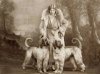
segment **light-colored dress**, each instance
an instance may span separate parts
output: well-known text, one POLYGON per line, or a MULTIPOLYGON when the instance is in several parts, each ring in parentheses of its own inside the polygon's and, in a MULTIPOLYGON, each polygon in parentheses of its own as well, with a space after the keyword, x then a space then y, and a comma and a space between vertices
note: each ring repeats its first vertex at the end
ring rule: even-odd
POLYGON ((56 40, 60 40, 63 45, 64 46, 65 46, 64 37, 66 29, 68 25, 67 21, 65 19, 61 10, 59 9, 57 9, 57 15, 54 16, 49 14, 47 9, 45 9, 44 11, 43 9, 41 20, 40 27, 40 31, 41 35, 45 38, 46 36, 49 40, 50 44, 50 58, 49 62, 52 61, 53 56, 53 52, 52 52, 54 48, 53 47, 53 42, 56 40), (60 38, 58 34, 59 31, 64 35, 60 38))
POLYGON ((66 28, 68 25, 67 21, 65 19, 61 10, 59 9, 56 10, 58 11, 57 15, 54 16, 49 14, 47 11, 47 9, 45 9, 42 13, 41 21, 40 26, 40 32, 43 36, 48 38, 50 42, 51 43, 55 42, 53 41, 59 39, 58 31, 59 32, 60 31, 63 35, 62 39, 61 40, 63 44, 64 45, 65 45, 64 41, 64 37, 66 29, 66 28), (59 18, 60 18, 60 19, 59 20, 59 18))

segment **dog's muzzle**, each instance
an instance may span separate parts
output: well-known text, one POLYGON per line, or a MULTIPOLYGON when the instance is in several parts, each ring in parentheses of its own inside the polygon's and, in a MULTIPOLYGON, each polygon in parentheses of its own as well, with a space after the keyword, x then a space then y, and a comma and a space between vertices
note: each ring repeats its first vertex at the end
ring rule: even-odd
POLYGON ((41 37, 40 46, 41 47, 46 46, 50 46, 49 45, 48 39, 42 39, 41 37))
POLYGON ((56 40, 55 40, 54 44, 54 48, 60 48, 64 45, 60 42, 62 41, 56 40))

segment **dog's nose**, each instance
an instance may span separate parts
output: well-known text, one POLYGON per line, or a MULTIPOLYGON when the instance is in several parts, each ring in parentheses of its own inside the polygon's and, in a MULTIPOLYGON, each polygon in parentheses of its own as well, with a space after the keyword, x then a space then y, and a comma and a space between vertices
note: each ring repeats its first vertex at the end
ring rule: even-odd
POLYGON ((62 46, 62 45, 61 41, 57 40, 55 40, 56 47, 57 45, 58 47, 62 46))
POLYGON ((62 33, 59 31, 58 34, 59 38, 60 38, 64 37, 62 33))

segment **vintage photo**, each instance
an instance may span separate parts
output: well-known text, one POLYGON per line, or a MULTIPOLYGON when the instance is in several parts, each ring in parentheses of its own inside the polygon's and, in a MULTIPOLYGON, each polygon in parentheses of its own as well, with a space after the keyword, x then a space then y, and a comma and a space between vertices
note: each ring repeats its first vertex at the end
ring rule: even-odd
POLYGON ((99 74, 100 72, 100 0, 0 0, 0 74, 99 74))

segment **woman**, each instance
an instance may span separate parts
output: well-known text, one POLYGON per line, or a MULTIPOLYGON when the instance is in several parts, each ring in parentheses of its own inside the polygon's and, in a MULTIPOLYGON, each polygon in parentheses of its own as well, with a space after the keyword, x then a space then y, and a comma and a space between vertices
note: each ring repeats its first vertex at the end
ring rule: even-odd
MULTIPOLYGON (((43 10, 41 20, 40 27, 40 31, 42 38, 46 39, 47 38, 48 38, 50 45, 50 55, 51 53, 50 57, 52 57, 53 43, 55 40, 60 40, 63 46, 65 46, 64 39, 65 32, 68 25, 67 20, 66 21, 61 10, 57 8, 56 7, 53 3, 52 5, 50 5, 47 9, 43 10)), ((52 61, 51 58, 49 62, 52 61)))

